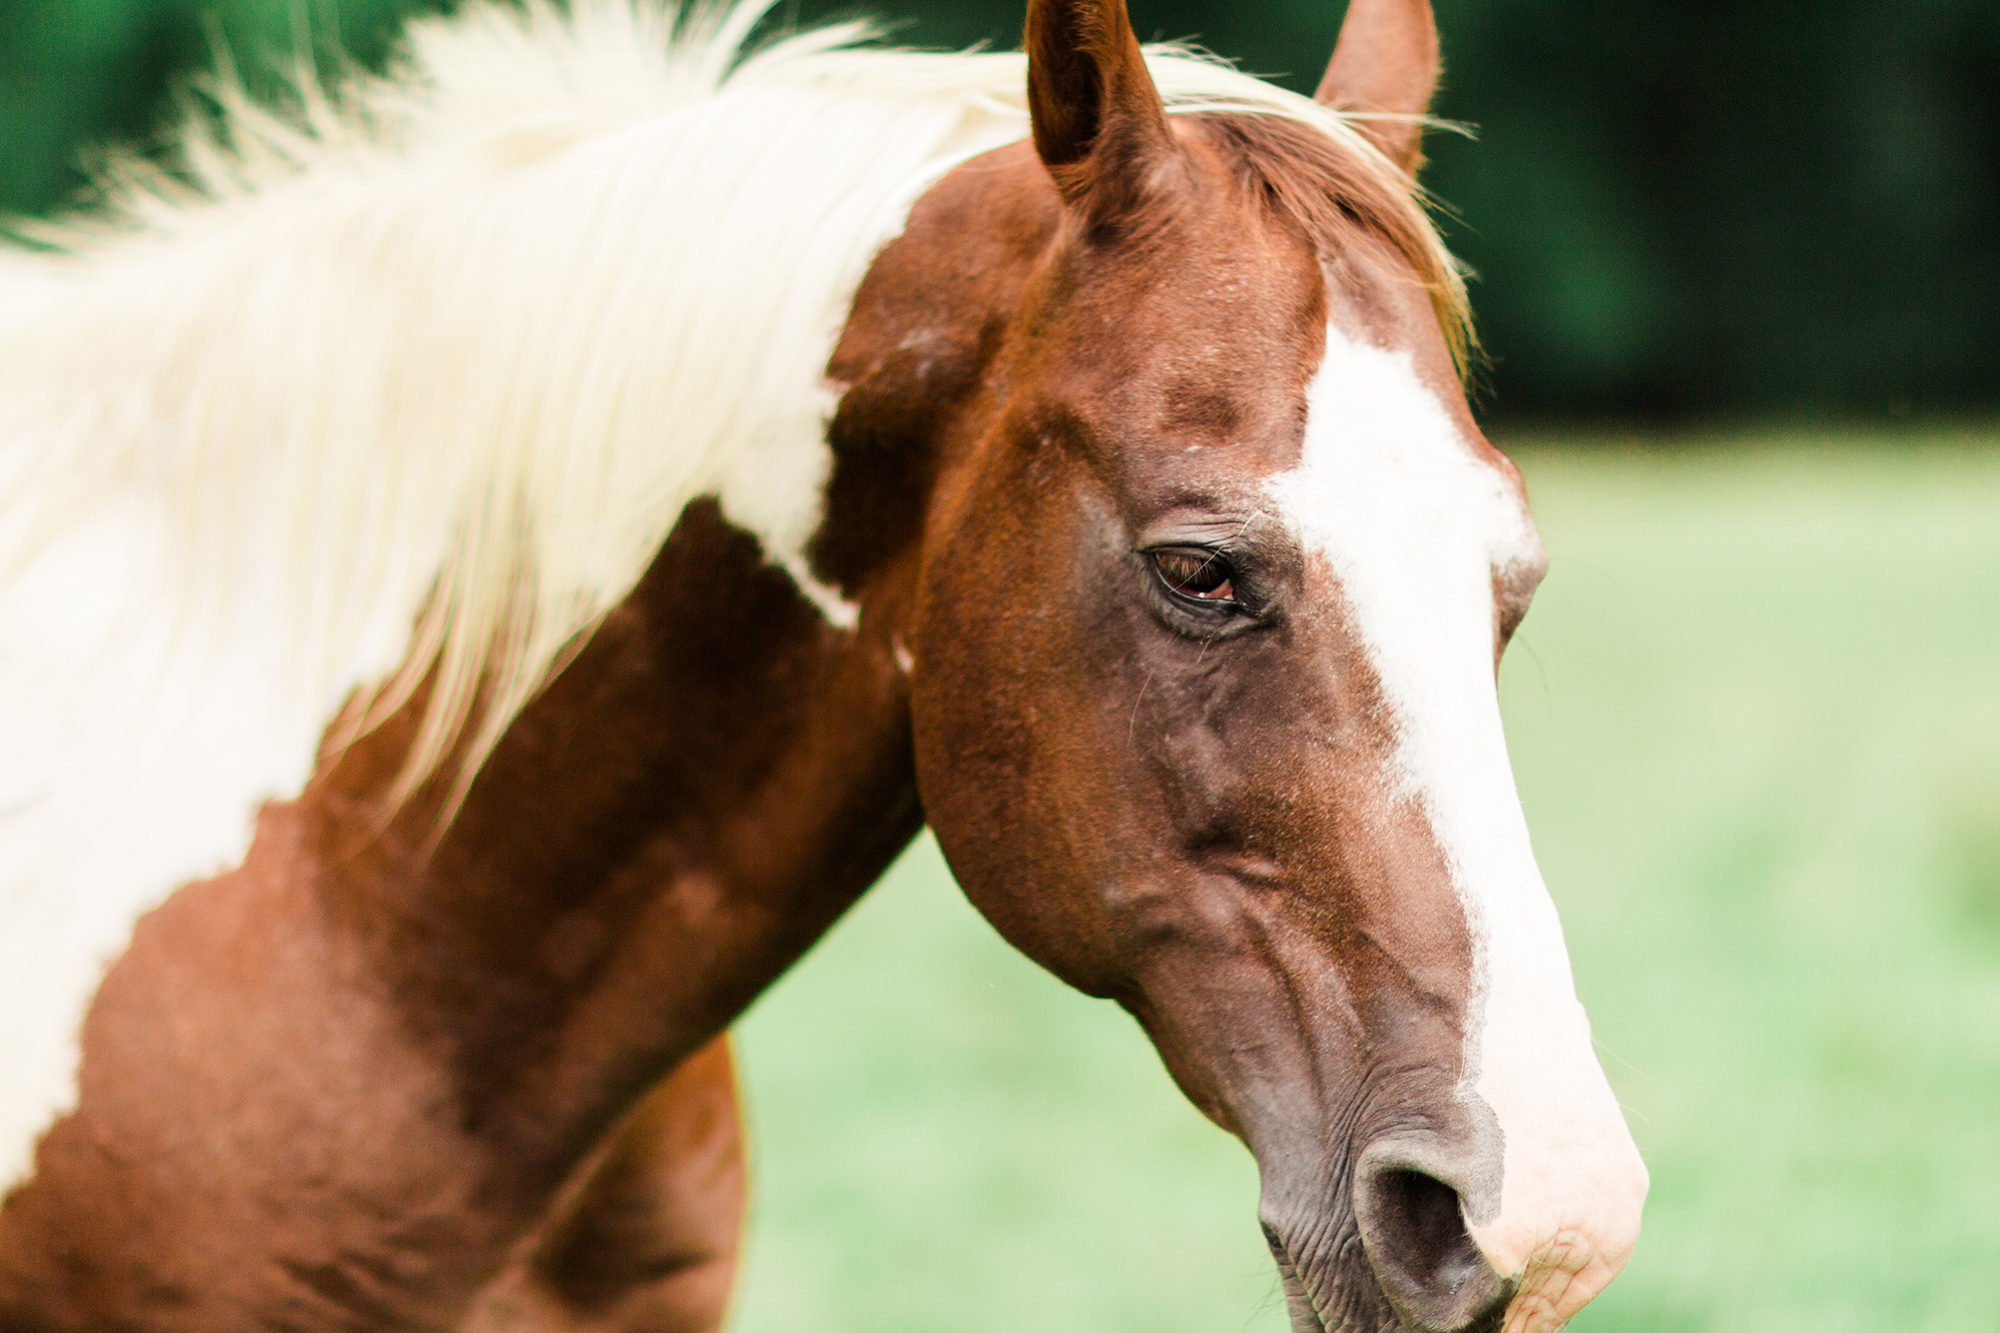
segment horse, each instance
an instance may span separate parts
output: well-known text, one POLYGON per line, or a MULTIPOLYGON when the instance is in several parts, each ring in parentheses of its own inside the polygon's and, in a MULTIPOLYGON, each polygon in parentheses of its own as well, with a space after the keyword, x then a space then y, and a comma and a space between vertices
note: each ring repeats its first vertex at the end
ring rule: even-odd
POLYGON ((968 897, 1006 939, 1068 984, 1128 1009, 1192 1103, 1255 1155, 1260 1215, 1297 1333, 1556 1329, 1610 1282, 1635 1245, 1647 1177, 1598 1063, 1514 788, 1497 707, 1496 666, 1546 566, 1518 474, 1469 413, 1466 294, 1415 184, 1439 46, 1426 0, 1353 0, 1316 98, 1292 95, 1183 48, 1139 46, 1122 0, 1029 0, 1022 54, 887 51, 854 24, 753 41, 768 0, 672 11, 623 0, 526 1, 415 23, 390 74, 300 83, 276 110, 217 80, 181 134, 175 169, 112 158, 99 203, 0 255, 0 916, 0 1330, 717 1330, 725 1317, 745 1199, 729 1026, 928 824, 968 897))

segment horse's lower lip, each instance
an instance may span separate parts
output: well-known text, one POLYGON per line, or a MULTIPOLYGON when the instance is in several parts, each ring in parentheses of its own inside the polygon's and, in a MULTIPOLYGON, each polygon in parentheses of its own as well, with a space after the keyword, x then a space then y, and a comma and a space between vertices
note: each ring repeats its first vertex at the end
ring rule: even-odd
POLYGON ((1282 1229, 1267 1222, 1263 1229, 1279 1274, 1291 1321, 1291 1333, 1376 1333, 1395 1324, 1394 1316, 1361 1257, 1361 1243, 1350 1217, 1344 1225, 1331 1216, 1297 1220, 1282 1229))
POLYGON ((1327 1333, 1327 1327, 1298 1273, 1287 1246, 1274 1229, 1267 1225, 1264 1231, 1278 1270, 1291 1321, 1292 1333, 1327 1333))

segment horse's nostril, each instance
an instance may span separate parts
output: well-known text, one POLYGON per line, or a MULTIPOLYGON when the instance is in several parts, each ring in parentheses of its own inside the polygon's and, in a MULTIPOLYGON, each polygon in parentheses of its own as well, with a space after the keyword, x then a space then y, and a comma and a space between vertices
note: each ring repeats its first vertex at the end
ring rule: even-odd
POLYGON ((1458 1194, 1443 1182, 1415 1170, 1390 1170, 1378 1176, 1374 1186, 1376 1208, 1379 1215, 1378 1234, 1391 1253, 1384 1257, 1427 1285, 1457 1289, 1486 1267, 1462 1221, 1458 1194))
POLYGON ((1402 1166, 1370 1172, 1362 1184, 1357 1210, 1366 1253, 1377 1278, 1401 1321, 1415 1333, 1482 1333, 1499 1328, 1510 1289, 1476 1247, 1464 1224, 1458 1194, 1447 1184, 1426 1173, 1402 1166))

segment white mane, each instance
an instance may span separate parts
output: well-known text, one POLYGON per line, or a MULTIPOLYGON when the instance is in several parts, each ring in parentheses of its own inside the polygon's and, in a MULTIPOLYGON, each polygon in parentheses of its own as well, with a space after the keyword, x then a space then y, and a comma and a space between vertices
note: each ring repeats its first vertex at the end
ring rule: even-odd
MULTIPOLYGON (((853 50, 865 31, 850 24, 743 49, 770 0, 676 14, 635 0, 576 0, 567 14, 533 0, 520 9, 475 3, 454 19, 415 24, 396 72, 328 94, 307 86, 293 122, 221 93, 222 116, 186 130, 182 182, 129 165, 115 172, 107 211, 45 230, 52 253, 0 250, 0 1083, 0 1187, 22 1166, 33 1131, 70 1098, 75 1036, 50 1009, 78 1015, 137 914, 182 882, 236 863, 254 801, 299 790, 322 730, 354 689, 370 687, 376 717, 431 675, 432 696, 404 790, 454 755, 456 789, 582 634, 629 591, 690 499, 712 493, 837 621, 851 612, 803 568, 828 464, 822 429, 836 397, 822 373, 858 278, 922 190, 958 161, 1027 135, 1023 56, 853 50)), ((1283 114, 1369 151, 1333 113, 1208 60, 1165 48, 1149 55, 1170 106, 1283 114)))

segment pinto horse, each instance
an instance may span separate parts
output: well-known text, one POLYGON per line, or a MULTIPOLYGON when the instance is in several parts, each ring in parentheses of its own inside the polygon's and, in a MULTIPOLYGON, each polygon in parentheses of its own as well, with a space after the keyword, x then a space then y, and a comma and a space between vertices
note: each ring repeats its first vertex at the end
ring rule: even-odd
POLYGON ((1463 397, 1464 295, 1413 185, 1437 41, 1423 0, 1354 0, 1317 99, 1290 95, 1182 50, 1141 50, 1119 0, 1030 0, 1024 55, 889 53, 838 27, 749 48, 761 3, 673 14, 591 0, 560 14, 534 1, 414 26, 397 72, 268 113, 227 90, 185 131, 178 174, 113 164, 104 207, 0 258, 0 1185, 0 1330, 715 1330, 723 1318, 745 1195, 726 1026, 847 909, 927 821, 969 897, 1007 939, 1070 984, 1128 1008, 1192 1102, 1255 1154, 1264 1226, 1297 1331, 1555 1329, 1609 1282, 1634 1245, 1646 1176, 1594 1055, 1503 751, 1494 668, 1545 566, 1515 469, 1480 436, 1463 397))

